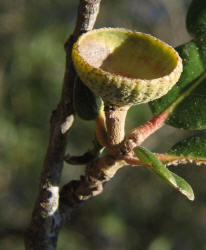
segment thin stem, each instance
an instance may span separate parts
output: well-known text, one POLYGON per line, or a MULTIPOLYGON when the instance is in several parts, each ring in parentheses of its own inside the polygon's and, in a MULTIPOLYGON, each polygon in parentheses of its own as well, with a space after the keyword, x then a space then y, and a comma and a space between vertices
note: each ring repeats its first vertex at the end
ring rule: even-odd
POLYGON ((129 152, 131 152, 134 148, 138 146, 148 137, 162 127, 169 114, 169 112, 167 111, 165 111, 139 127, 134 129, 131 131, 130 131, 128 135, 122 143, 122 151, 129 152))
POLYGON ((68 153, 65 157, 65 162, 69 163, 67 164, 78 165, 83 165, 88 164, 97 158, 104 149, 104 147, 98 142, 96 136, 93 141, 93 148, 82 155, 76 156, 72 156, 69 154, 68 153))
POLYGON ((119 144, 124 140, 125 134, 125 121, 127 113, 128 110, 130 106, 119 107, 119 106, 114 105, 110 104, 106 104, 105 107, 105 111, 107 130, 107 142, 109 147, 111 147, 115 146, 119 144))
POLYGON ((77 19, 76 24, 73 35, 74 35, 76 39, 82 34, 93 29, 97 17, 99 12, 99 8, 100 6, 101 0, 80 0, 78 10, 78 15, 77 19))

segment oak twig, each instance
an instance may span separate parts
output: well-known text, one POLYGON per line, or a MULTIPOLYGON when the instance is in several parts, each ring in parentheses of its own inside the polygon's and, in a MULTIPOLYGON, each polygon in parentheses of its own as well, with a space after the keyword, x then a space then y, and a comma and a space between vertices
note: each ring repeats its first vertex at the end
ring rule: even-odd
MULTIPOLYGON (((65 154, 66 142, 66 135, 73 122, 73 100, 72 96, 74 80, 76 76, 71 57, 72 46, 79 36, 79 35, 92 29, 98 13, 101 0, 80 0, 76 25, 73 33, 65 44, 66 56, 66 64, 62 94, 58 107, 52 114, 51 121, 50 138, 41 176, 39 191, 35 206, 33 212, 31 223, 26 234, 25 241, 26 250, 55 250, 57 244, 58 234, 63 225, 71 216, 71 212, 83 202, 102 192, 104 183, 110 180, 121 167, 130 162, 134 165, 133 163, 141 163, 138 159, 133 157, 132 154, 134 147, 138 146, 151 134, 161 127, 168 115, 168 112, 163 113, 138 128, 131 131, 125 139, 124 132, 125 120, 128 107, 121 108, 113 105, 105 105, 106 126, 102 116, 97 120, 96 131, 96 136, 102 146, 106 146, 105 155, 101 157, 89 160, 85 173, 78 181, 72 181, 63 187, 61 191, 59 187, 65 154), (103 139, 107 136, 107 140, 103 139)), ((85 161, 85 155, 80 160, 85 161)))
POLYGON ((144 140, 146 138, 157 130, 164 125, 164 121, 165 121, 169 113, 163 113, 130 132, 128 136, 124 139, 124 130, 125 120, 127 109, 118 107, 106 106, 105 111, 106 115, 107 127, 107 134, 108 144, 106 147, 106 153, 103 157, 99 158, 92 162, 88 164, 85 174, 79 181, 74 181, 69 183, 63 188, 61 197, 63 198, 63 205, 67 204, 71 211, 73 207, 76 207, 80 203, 91 198, 99 194, 103 191, 103 184, 111 179, 119 169, 125 165, 146 165, 133 155, 133 149, 141 144, 144 140), (117 120, 123 117, 121 121, 117 120), (123 123, 120 125, 119 123, 123 123))
MULTIPOLYGON (((101 0, 80 0, 80 1, 76 25, 73 33, 65 44, 66 58, 66 65, 61 98, 58 107, 53 113, 51 119, 50 138, 41 176, 39 191, 33 212, 31 223, 25 236, 25 246, 27 250, 54 250, 56 249, 58 234, 67 217, 60 210, 59 201, 60 203, 59 192, 59 187, 63 165, 66 143, 66 133, 72 125, 73 119, 73 107, 72 103, 73 99, 72 96, 74 79, 76 75, 71 58, 71 53, 73 44, 81 34, 90 30, 93 28, 98 13, 101 0)), ((69 212, 64 210, 65 214, 69 212)))
POLYGON ((155 117, 149 121, 142 125, 130 131, 125 139, 122 143, 121 150, 125 151, 126 152, 130 152, 136 147, 142 144, 147 137, 148 137, 162 127, 165 123, 165 121, 169 115, 169 112, 166 111, 155 117))

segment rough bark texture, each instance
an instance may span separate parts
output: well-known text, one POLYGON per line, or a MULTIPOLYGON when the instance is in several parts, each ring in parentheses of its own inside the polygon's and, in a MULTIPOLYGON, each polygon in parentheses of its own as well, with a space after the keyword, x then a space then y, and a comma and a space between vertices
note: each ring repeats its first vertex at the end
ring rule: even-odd
POLYGON ((57 108, 53 113, 51 119, 51 124, 49 144, 45 159, 41 176, 39 192, 33 212, 31 223, 25 237, 25 245, 27 250, 52 250, 56 249, 58 233, 67 216, 62 213, 68 214, 68 211, 64 210, 60 211, 59 207, 59 186, 63 164, 66 142, 66 133, 72 125, 73 119, 72 97, 75 74, 71 58, 71 53, 73 44, 77 39, 79 35, 92 29, 93 27, 98 13, 101 0, 80 0, 76 26, 73 35, 70 37, 65 45, 66 55, 66 64, 64 80, 61 99, 57 108))

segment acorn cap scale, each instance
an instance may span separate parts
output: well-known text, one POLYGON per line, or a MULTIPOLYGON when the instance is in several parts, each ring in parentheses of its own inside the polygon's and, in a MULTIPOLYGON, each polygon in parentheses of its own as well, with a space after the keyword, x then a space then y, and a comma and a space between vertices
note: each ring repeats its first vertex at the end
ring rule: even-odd
POLYGON ((75 68, 80 78, 94 93, 102 97, 103 101, 121 106, 145 103, 161 97, 167 93, 179 79, 182 71, 182 61, 178 54, 172 47, 150 35, 121 28, 101 28, 86 33, 79 37, 72 50, 72 56, 75 68))

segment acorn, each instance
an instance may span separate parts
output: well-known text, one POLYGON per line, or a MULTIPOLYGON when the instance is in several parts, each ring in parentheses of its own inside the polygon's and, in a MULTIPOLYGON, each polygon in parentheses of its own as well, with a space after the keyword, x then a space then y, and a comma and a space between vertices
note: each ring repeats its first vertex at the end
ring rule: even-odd
POLYGON ((108 144, 112 146, 119 143, 124 137, 124 125, 127 111, 130 106, 133 105, 149 102, 166 94, 174 85, 178 80, 182 71, 182 61, 177 52, 169 45, 150 35, 121 28, 102 28, 93 30, 81 35, 73 47, 72 54, 73 61, 76 71, 82 82, 96 94, 102 98, 104 102, 107 127, 107 134, 110 141, 108 144))

